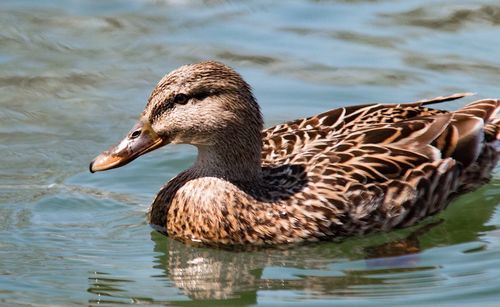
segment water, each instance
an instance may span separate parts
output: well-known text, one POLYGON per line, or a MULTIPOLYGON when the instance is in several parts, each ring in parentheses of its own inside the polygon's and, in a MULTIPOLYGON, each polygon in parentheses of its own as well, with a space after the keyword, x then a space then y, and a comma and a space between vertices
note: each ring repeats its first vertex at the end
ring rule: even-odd
MULTIPOLYGON (((399 102, 465 91, 478 92, 477 97, 500 97, 500 7, 497 1, 361 1, 191 1, 187 0, 69 1, 2 1, 0 9, 0 305, 95 305, 100 304, 225 305, 384 305, 464 304, 497 305, 500 295, 500 168, 488 185, 453 202, 448 211, 410 229, 346 240, 341 243, 326 243, 242 252, 190 247, 155 233, 145 222, 145 211, 161 184, 191 164, 196 152, 189 146, 170 146, 139 159, 122 169, 91 175, 87 169, 89 161, 99 152, 120 139, 134 123, 155 83, 167 72, 182 64, 207 59, 218 59, 236 68, 255 89, 268 126, 340 106, 376 101, 399 102)), ((468 100, 442 104, 446 108, 462 107, 468 100)))

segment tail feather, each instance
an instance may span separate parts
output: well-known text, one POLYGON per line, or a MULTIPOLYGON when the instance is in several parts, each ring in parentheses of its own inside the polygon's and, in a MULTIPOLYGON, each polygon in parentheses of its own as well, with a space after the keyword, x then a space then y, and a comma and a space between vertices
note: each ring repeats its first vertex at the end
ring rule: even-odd
POLYGON ((484 99, 469 104, 462 109, 455 112, 456 113, 468 114, 473 115, 480 117, 484 120, 484 136, 486 142, 492 142, 500 139, 500 115, 497 114, 500 112, 500 100, 496 99, 484 99))
POLYGON ((454 112, 456 114, 472 115, 483 119, 485 123, 487 123, 493 120, 498 112, 500 108, 500 100, 494 99, 482 99, 484 100, 479 100, 471 103, 467 105, 463 108, 454 112))
POLYGON ((498 140, 500 140, 500 116, 496 115, 485 127, 485 138, 487 142, 492 142, 498 140))
POLYGON ((452 113, 453 118, 450 124, 447 128, 433 143, 442 153, 443 157, 452 157, 461 163, 466 167, 476 161, 482 151, 484 141, 489 142, 498 139, 500 129, 495 117, 500 108, 500 100, 489 99, 485 99, 470 103, 463 108, 452 113))
POLYGON ((482 118, 471 116, 464 116, 461 114, 455 114, 454 119, 451 125, 457 130, 458 134, 457 142, 454 150, 451 156, 462 163, 466 167, 476 161, 482 151, 484 136, 484 122, 482 118))

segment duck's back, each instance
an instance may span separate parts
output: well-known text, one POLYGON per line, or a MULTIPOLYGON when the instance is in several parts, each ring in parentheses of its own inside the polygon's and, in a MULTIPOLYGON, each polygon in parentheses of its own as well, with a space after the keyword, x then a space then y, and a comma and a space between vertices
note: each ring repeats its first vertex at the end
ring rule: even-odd
POLYGON ((425 217, 442 210, 453 196, 476 187, 487 181, 498 157, 499 121, 494 117, 500 106, 499 100, 482 100, 474 102, 455 112, 450 112, 429 108, 425 105, 462 98, 468 94, 457 94, 413 103, 392 105, 376 104, 335 109, 318 115, 269 128, 263 132, 263 149, 262 154, 265 177, 275 185, 287 172, 297 180, 282 181, 295 189, 287 202, 312 211, 311 216, 316 224, 325 221, 322 232, 327 236, 351 235, 377 230, 408 226, 425 217))

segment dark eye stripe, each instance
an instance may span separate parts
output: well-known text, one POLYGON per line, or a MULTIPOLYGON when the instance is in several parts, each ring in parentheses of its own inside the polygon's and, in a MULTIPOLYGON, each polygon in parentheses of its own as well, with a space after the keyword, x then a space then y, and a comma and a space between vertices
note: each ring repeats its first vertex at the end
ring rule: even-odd
POLYGON ((189 96, 185 94, 180 93, 171 98, 167 101, 157 104, 152 107, 151 115, 152 121, 160 117, 162 113, 163 113, 169 109, 173 108, 176 103, 181 104, 185 104, 191 97, 199 101, 200 101, 210 96, 216 95, 219 93, 212 89, 208 90, 203 90, 195 93, 189 96))
POLYGON ((171 108, 172 107, 172 103, 168 102, 164 103, 162 103, 154 105, 151 112, 151 119, 154 120, 160 117, 162 113, 164 113, 166 110, 171 108))
POLYGON ((195 99, 198 100, 202 100, 207 97, 211 95, 209 92, 200 92, 193 95, 194 100, 195 99))
POLYGON ((210 96, 214 96, 219 94, 220 93, 216 90, 212 89, 208 90, 202 90, 193 94, 192 97, 197 100, 202 100, 210 96))
POLYGON ((178 93, 180 94, 176 94, 173 100, 174 103, 179 104, 185 104, 189 101, 189 97, 186 95, 182 93, 178 93))
POLYGON ((189 99, 190 98, 186 95, 181 93, 176 95, 172 98, 164 102, 154 105, 151 112, 151 118, 154 120, 160 117, 162 113, 163 113, 169 109, 173 108, 175 104, 186 104, 189 99))

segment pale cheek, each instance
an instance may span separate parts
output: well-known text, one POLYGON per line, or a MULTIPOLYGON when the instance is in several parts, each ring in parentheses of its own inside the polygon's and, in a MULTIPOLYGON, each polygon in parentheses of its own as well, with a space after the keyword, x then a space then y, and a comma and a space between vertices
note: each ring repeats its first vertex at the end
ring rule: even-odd
POLYGON ((160 132, 164 135, 169 135, 170 143, 175 144, 210 145, 214 143, 212 138, 225 130, 227 123, 233 121, 234 114, 223 108, 220 105, 199 103, 195 105, 190 105, 172 110, 169 114, 156 121, 153 125, 153 129, 160 132))
POLYGON ((207 127, 199 124, 200 123, 184 122, 179 122, 171 124, 169 129, 170 142, 174 144, 184 144, 203 145, 207 145, 207 138, 210 138, 210 133, 207 133, 207 127))

